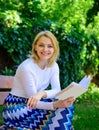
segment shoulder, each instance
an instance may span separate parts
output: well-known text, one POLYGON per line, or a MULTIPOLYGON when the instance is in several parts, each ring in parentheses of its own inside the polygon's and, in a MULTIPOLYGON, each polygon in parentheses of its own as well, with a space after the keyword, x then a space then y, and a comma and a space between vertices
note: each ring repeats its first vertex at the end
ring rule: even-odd
POLYGON ((57 62, 53 62, 55 63, 50 67, 54 70, 59 70, 59 66, 57 62))
POLYGON ((18 69, 24 70, 28 70, 31 69, 32 66, 33 68, 34 62, 31 58, 28 58, 22 62, 18 67, 18 69))
POLYGON ((32 59, 30 58, 28 58, 22 62, 19 66, 31 65, 30 64, 32 63, 32 59))
POLYGON ((56 67, 58 67, 58 63, 56 62, 54 62, 53 66, 56 67))

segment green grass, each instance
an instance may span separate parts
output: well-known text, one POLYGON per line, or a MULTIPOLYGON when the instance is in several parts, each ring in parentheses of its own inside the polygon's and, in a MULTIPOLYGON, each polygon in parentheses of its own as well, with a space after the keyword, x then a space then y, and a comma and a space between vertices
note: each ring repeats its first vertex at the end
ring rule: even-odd
POLYGON ((0 125, 4 124, 3 123, 2 114, 2 106, 0 104, 0 125))
POLYGON ((76 99, 75 104, 75 112, 73 120, 73 123, 75 130, 99 130, 99 88, 92 84, 91 86, 90 84, 89 90, 84 94, 78 98, 76 99))
POLYGON ((99 130, 99 102, 94 102, 96 103, 87 103, 79 104, 75 104, 75 112, 73 120, 73 123, 75 130, 99 130))

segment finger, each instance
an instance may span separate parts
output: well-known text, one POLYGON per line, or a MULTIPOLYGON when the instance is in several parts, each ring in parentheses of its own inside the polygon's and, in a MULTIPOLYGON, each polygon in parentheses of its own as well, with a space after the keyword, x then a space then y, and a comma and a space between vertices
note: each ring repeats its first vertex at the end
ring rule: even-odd
POLYGON ((32 108, 36 108, 38 101, 39 100, 36 100, 32 99, 29 104, 29 108, 34 109, 32 108))
POLYGON ((33 104, 35 100, 33 97, 30 97, 27 104, 27 108, 28 106, 30 109, 33 104))
POLYGON ((74 97, 70 97, 66 100, 69 102, 74 101, 76 99, 74 97))
POLYGON ((71 99, 73 97, 69 97, 63 100, 65 100, 66 101, 71 99))
POLYGON ((37 100, 32 100, 30 106, 32 108, 36 108, 37 104, 37 100))
POLYGON ((27 105, 28 106, 30 106, 32 98, 31 96, 28 100, 27 105))
POLYGON ((72 101, 70 102, 71 101, 67 102, 68 107, 72 105, 74 103, 72 101))

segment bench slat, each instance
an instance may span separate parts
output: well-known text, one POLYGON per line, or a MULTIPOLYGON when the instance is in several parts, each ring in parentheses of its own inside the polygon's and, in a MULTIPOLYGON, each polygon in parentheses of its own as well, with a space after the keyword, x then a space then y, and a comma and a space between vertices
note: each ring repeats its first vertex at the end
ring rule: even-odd
POLYGON ((2 105, 4 101, 4 100, 8 94, 11 89, 13 84, 14 76, 10 76, 0 75, 0 105, 2 105))
POLYGON ((0 75, 0 88, 12 88, 12 86, 14 78, 13 76, 4 76, 0 75))
POLYGON ((4 100, 9 93, 10 92, 0 92, 0 104, 1 106, 4 102, 4 100))

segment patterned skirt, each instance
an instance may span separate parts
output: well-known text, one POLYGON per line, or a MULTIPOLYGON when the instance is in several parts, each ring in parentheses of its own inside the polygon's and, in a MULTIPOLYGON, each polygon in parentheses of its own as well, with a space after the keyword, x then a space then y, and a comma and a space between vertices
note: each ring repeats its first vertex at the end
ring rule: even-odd
MULTIPOLYGON (((72 120, 74 112, 74 106, 73 106, 66 108, 61 108, 54 110, 50 110, 34 109, 30 109, 26 107, 26 104, 28 99, 12 95, 13 94, 9 94, 5 100, 4 105, 3 114, 3 118, 6 125, 11 128, 17 128, 17 130, 71 130, 72 128, 72 120)), ((57 100, 55 99, 43 99, 43 101, 47 102, 51 102, 57 100)))

